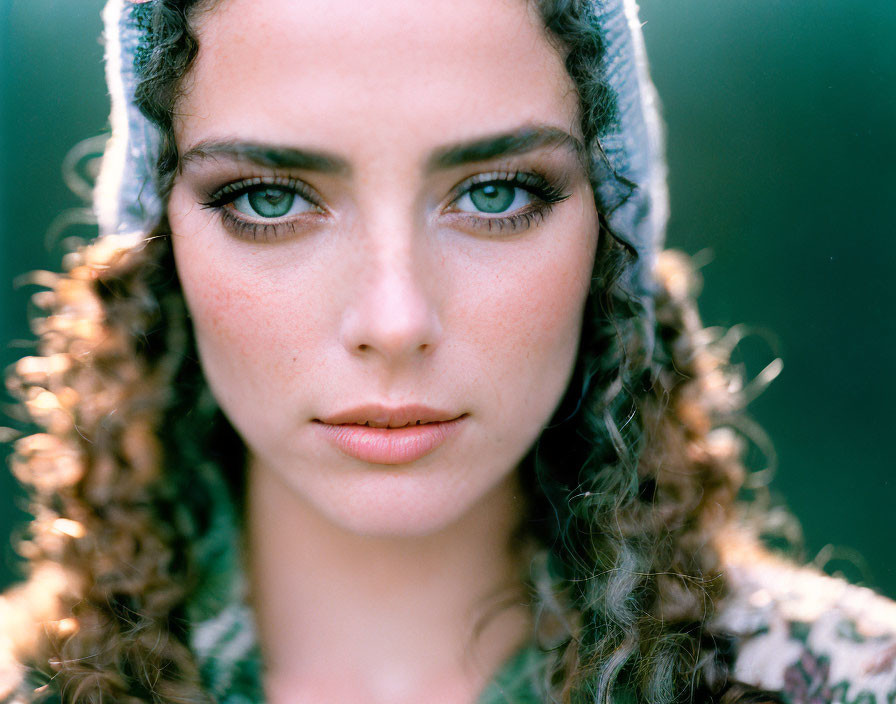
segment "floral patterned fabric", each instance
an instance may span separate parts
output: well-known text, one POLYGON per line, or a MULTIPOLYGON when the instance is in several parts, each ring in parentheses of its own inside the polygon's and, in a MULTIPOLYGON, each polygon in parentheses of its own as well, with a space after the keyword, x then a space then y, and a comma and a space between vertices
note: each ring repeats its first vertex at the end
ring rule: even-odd
POLYGON ((728 568, 731 595, 721 607, 717 627, 735 636, 738 646, 735 674, 742 681, 779 692, 789 704, 896 704, 896 604, 866 588, 858 587, 805 567, 798 567, 755 549, 733 551, 728 568))
MULTIPOLYGON (((733 635, 737 648, 734 675, 742 681, 777 693, 787 704, 896 704, 896 604, 874 592, 790 563, 755 549, 737 554, 727 569, 732 592, 719 609, 717 630, 733 635)), ((538 704, 531 690, 539 662, 533 648, 508 663, 478 704, 538 704)))
MULTIPOLYGON (((776 692, 789 704, 896 704, 896 603, 870 591, 770 555, 755 547, 725 550, 730 594, 717 610, 716 631, 732 635, 737 646, 734 675, 740 680, 776 692)), ((235 611, 233 602, 199 625, 193 643, 213 700, 228 704, 260 704, 264 701, 259 675, 263 669, 252 638, 251 613, 235 611)), ((529 646, 509 660, 482 695, 478 704, 539 704, 535 690, 541 659, 535 648, 529 646)), ((34 690, 47 682, 27 679, 12 693, 7 692, 4 704, 22 704, 35 700, 34 690)), ((52 690, 45 702, 59 702, 52 690)))

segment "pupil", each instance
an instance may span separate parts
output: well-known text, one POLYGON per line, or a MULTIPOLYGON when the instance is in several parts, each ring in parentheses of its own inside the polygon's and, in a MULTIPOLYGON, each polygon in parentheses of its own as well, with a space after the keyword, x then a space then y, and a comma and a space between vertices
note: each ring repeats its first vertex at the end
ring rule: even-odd
POLYGON ((281 217, 289 212, 293 204, 295 197, 295 193, 281 189, 270 188, 251 192, 248 194, 249 204, 260 216, 272 218, 281 217))
POLYGON ((484 212, 493 213, 499 213, 504 211, 512 204, 514 199, 515 187, 511 186, 494 184, 485 184, 470 191, 470 197, 475 207, 484 212))

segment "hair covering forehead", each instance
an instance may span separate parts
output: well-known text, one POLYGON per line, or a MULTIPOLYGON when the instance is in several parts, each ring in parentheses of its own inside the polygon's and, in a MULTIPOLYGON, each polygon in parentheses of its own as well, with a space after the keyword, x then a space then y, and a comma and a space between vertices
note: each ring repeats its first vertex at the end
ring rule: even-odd
MULTIPOLYGON (((607 126, 602 130, 592 156, 591 170, 596 196, 614 233, 633 247, 638 255, 638 262, 628 274, 628 288, 644 303, 646 316, 652 316, 653 270, 656 254, 663 242, 668 211, 663 139, 656 92, 650 79, 636 0, 589 0, 592 16, 599 27, 605 48, 600 77, 615 95, 615 113, 607 126)), ((94 199, 101 235, 143 235, 153 230, 162 218, 165 205, 159 193, 156 171, 161 142, 158 128, 142 114, 135 102, 135 91, 150 42, 150 17, 154 1, 109 0, 103 13, 106 43, 106 73, 112 104, 111 118, 112 134, 106 148, 94 199)))

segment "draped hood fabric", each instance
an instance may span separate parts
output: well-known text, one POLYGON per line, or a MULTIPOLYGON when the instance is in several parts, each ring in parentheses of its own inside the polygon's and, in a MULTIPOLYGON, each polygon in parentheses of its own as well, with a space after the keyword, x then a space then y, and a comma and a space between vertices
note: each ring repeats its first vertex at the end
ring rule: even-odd
MULTIPOLYGON (((605 49, 600 76, 614 94, 615 108, 610 123, 600 134, 592 156, 591 172, 597 198, 615 235, 632 246, 639 257, 624 283, 642 305, 645 331, 653 331, 654 262, 663 242, 668 210, 662 131, 655 90, 648 74, 644 43, 635 0, 590 0, 594 20, 600 28, 605 49)), ((112 103, 111 118, 112 133, 105 151, 94 198, 101 236, 120 236, 136 242, 153 231, 164 215, 165 204, 159 192, 156 170, 161 144, 159 129, 138 110, 134 97, 141 69, 151 48, 151 17, 154 1, 109 0, 104 10, 107 80, 112 103)), ((204 485, 205 494, 214 507, 212 526, 193 548, 202 579, 186 610, 191 623, 190 640, 206 689, 215 701, 228 704, 263 703, 262 662, 249 601, 240 520, 224 480, 214 469, 198 467, 195 479, 204 485)), ((481 699, 481 703, 508 701, 532 702, 530 684, 535 662, 530 653, 524 652, 508 662, 481 699)))

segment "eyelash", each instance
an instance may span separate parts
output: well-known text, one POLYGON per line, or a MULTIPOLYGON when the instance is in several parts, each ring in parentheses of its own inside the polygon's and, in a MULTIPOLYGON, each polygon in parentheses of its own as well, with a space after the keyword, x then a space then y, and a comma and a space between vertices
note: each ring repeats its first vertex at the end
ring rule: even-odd
MULTIPOLYGON (((514 214, 503 216, 478 216, 466 211, 449 211, 453 217, 469 224, 476 229, 489 231, 515 231, 524 230, 543 222, 554 206, 570 197, 564 185, 535 172, 507 171, 494 171, 469 177, 454 188, 448 206, 453 206, 474 187, 496 184, 522 189, 533 197, 533 202, 514 214)), ((284 228, 291 234, 297 233, 297 218, 269 222, 255 221, 234 214, 234 208, 226 207, 239 197, 260 187, 278 186, 295 194, 309 203, 320 215, 326 212, 314 191, 300 180, 286 177, 255 177, 230 183, 212 193, 207 201, 200 203, 203 208, 212 209, 218 212, 226 229, 241 237, 265 241, 282 236, 284 228)))
POLYGON ((296 220, 279 220, 275 219, 271 222, 252 221, 234 214, 234 209, 225 207, 241 196, 260 187, 277 186, 294 193, 317 209, 319 215, 325 211, 315 193, 302 181, 287 177, 256 177, 241 180, 228 184, 212 193, 207 201, 199 203, 204 208, 214 210, 218 212, 226 229, 237 235, 251 239, 266 241, 282 235, 285 227, 293 235, 297 230, 296 220))
POLYGON ((545 176, 536 172, 504 171, 496 171, 476 175, 467 179, 456 187, 449 205, 453 205, 475 186, 482 186, 497 183, 515 188, 520 188, 534 197, 534 201, 519 212, 510 215, 490 217, 472 215, 464 211, 454 211, 455 215, 470 222, 475 226, 480 226, 483 222, 488 224, 484 227, 490 232, 496 229, 500 231, 508 230, 512 231, 523 230, 543 221, 555 205, 569 198, 565 185, 551 180, 545 176))

